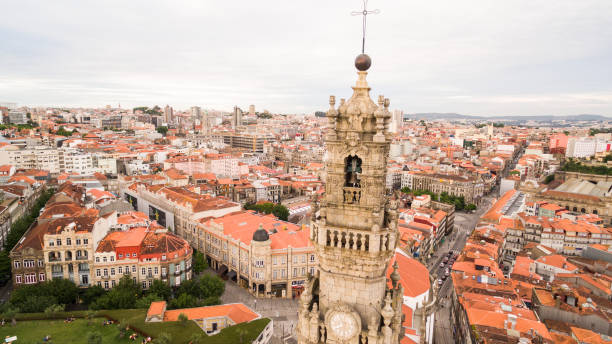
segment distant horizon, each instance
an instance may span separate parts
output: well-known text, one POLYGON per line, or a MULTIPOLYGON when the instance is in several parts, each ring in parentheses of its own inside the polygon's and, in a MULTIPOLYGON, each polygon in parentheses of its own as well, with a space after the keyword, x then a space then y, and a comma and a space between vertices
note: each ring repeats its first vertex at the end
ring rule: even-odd
MULTIPOLYGON (((480 114, 469 113, 471 114, 450 111, 440 112, 429 111, 417 112, 406 112, 400 109, 392 109, 402 111, 404 115, 455 115, 475 117, 491 117, 495 118, 504 117, 522 117, 545 116, 559 117, 578 116, 599 116, 612 119, 612 115, 600 113, 583 113, 561 114, 480 114)), ((125 106, 122 104, 120 109, 131 110, 135 108, 145 106, 151 108, 157 105, 163 111, 164 107, 168 105, 172 107, 174 111, 188 112, 192 106, 198 106, 203 110, 207 110, 225 112, 229 113, 233 111, 233 106, 228 110, 215 108, 211 108, 201 105, 192 105, 185 108, 179 108, 172 106, 172 104, 155 104, 151 105, 144 104, 132 106, 125 106)), ((71 106, 49 105, 27 105, 17 103, 16 108, 26 107, 29 108, 47 108, 70 109, 105 109, 107 105, 111 105, 111 109, 119 109, 111 104, 99 106, 71 106)), ((288 115, 312 115, 318 111, 326 112, 327 108, 315 111, 310 112, 304 112, 298 113, 269 111, 271 114, 288 115)), ((248 106, 234 105, 247 112, 248 106)), ((0 101, 0 104, 7 103, 16 103, 8 101, 0 101)), ((263 112, 264 108, 256 109, 256 112, 263 112)))

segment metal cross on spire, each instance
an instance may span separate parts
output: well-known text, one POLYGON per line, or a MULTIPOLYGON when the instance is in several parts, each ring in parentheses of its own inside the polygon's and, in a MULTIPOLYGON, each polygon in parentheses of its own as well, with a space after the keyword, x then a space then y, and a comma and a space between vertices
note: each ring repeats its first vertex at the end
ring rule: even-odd
POLYGON ((366 23, 366 19, 367 15, 372 14, 377 14, 381 12, 377 9, 369 11, 367 10, 367 6, 368 0, 363 0, 363 10, 361 11, 354 11, 350 14, 354 16, 358 15, 362 15, 363 17, 363 26, 362 47, 362 54, 364 54, 365 45, 366 23))

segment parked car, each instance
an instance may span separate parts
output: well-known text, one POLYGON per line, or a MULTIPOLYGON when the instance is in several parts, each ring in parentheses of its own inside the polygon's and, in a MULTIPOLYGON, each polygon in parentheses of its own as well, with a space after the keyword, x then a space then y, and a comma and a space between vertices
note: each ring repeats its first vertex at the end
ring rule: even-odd
POLYGON ((445 264, 444 262, 441 262, 439 266, 442 268, 446 265, 445 264))

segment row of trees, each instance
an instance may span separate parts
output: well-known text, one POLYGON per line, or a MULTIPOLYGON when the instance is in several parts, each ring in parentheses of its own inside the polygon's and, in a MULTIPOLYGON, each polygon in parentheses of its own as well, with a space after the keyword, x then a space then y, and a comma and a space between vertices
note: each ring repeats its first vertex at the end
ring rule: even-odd
POLYGON ((585 165, 580 162, 576 161, 573 159, 568 159, 561 168, 562 171, 571 172, 576 172, 589 174, 608 175, 612 175, 612 167, 608 167, 603 165, 585 165))
POLYGON ((454 204, 456 210, 461 210, 472 211, 477 209, 476 205, 472 203, 466 204, 465 200, 463 196, 457 196, 451 195, 446 192, 443 192, 439 195, 432 192, 428 190, 412 190, 407 187, 401 188, 401 191, 406 194, 411 194, 414 196, 429 195, 432 200, 448 204, 454 204))
POLYGON ((245 210, 253 210, 262 213, 275 215, 278 218, 284 221, 287 221, 289 216, 289 211, 284 205, 267 202, 268 203, 248 204, 243 205, 245 210))
POLYGON ((55 190, 53 189, 46 189, 39 197, 34 204, 32 208, 13 223, 5 241, 4 250, 0 252, 0 285, 5 285, 11 277, 11 266, 10 259, 8 254, 14 247, 39 215, 40 211, 53 194, 55 190))

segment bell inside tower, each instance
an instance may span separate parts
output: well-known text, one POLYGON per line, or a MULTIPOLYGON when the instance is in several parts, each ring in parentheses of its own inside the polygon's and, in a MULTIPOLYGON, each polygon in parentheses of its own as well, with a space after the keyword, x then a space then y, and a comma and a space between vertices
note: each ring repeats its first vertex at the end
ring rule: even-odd
POLYGON ((358 156, 354 155, 355 156, 348 156, 345 160, 345 187, 354 187, 359 188, 361 187, 360 180, 360 176, 362 172, 362 166, 361 168, 362 160, 358 156))

